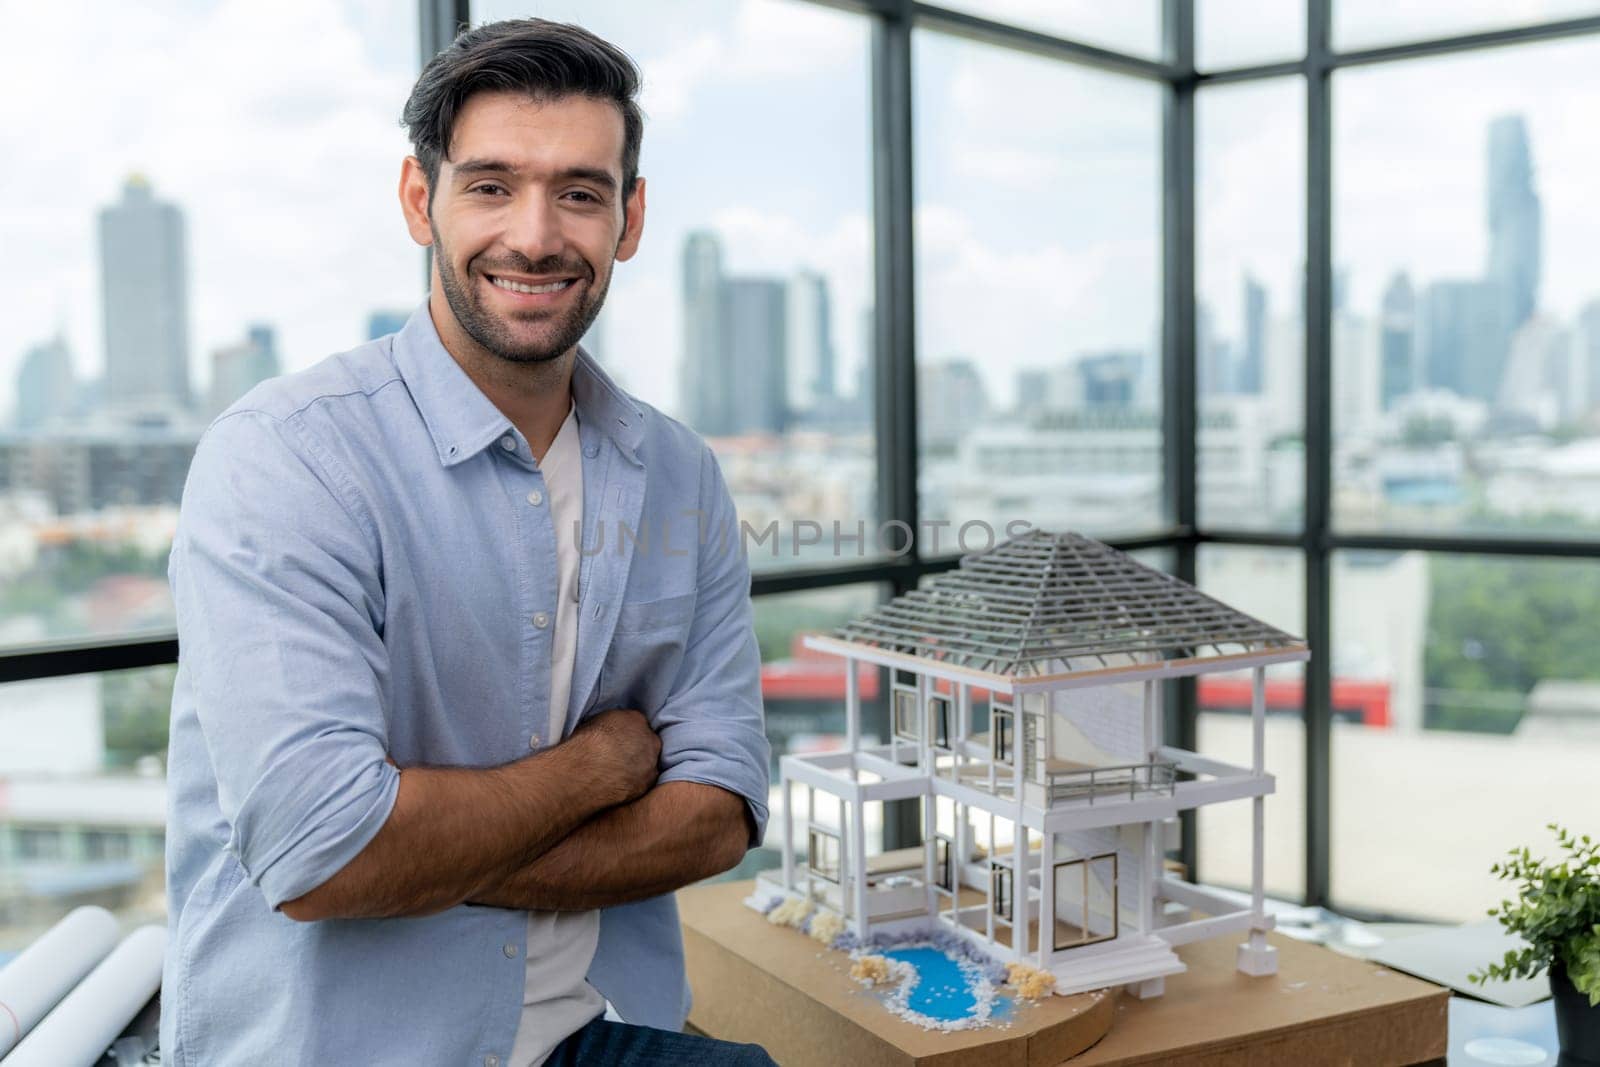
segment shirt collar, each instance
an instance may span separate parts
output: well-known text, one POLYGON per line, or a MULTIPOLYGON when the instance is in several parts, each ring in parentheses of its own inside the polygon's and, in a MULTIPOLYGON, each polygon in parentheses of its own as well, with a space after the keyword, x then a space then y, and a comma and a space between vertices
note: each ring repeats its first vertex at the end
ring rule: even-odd
MULTIPOLYGON (((515 428, 510 421, 477 386, 442 345, 425 298, 396 336, 393 348, 395 363, 424 420, 441 463, 448 468, 472 457, 515 428)), ((629 459, 638 464, 637 450, 643 435, 643 412, 580 347, 573 369, 572 394, 579 420, 610 438, 629 459)))

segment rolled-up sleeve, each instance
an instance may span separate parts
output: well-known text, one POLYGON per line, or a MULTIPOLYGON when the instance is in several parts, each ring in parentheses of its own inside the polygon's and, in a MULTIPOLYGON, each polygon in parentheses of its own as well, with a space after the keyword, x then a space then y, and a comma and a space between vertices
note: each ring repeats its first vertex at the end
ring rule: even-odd
POLYGON ((384 605, 376 532, 341 467, 293 420, 244 409, 214 422, 200 442, 185 486, 169 571, 176 606, 181 665, 192 677, 194 708, 217 782, 219 806, 231 829, 227 846, 273 909, 322 885, 360 852, 386 822, 398 792, 398 771, 386 762, 388 657, 381 636, 384 605))
POLYGON ((660 782, 692 781, 719 786, 746 799, 752 818, 753 834, 749 847, 759 846, 767 822, 770 748, 765 734, 760 682, 760 656, 753 623, 749 570, 734 505, 714 456, 707 447, 702 453, 699 512, 703 519, 696 606, 678 676, 652 722, 662 742, 660 782))

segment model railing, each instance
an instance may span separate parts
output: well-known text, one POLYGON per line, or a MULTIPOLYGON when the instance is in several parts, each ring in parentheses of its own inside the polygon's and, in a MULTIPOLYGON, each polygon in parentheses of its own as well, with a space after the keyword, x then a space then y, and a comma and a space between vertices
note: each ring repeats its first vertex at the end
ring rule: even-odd
POLYGON ((1170 760, 1146 763, 1047 772, 1050 802, 1085 799, 1092 805, 1098 799, 1126 797, 1131 800, 1141 794, 1174 795, 1178 766, 1170 760))

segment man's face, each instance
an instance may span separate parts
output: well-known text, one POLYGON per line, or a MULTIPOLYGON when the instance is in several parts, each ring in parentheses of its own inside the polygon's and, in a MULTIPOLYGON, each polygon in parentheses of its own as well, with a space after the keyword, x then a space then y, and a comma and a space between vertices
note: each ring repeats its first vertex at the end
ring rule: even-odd
POLYGON ((621 194, 622 116, 611 102, 571 96, 540 104, 517 92, 472 95, 457 117, 447 159, 442 160, 428 209, 426 181, 414 159, 407 161, 400 192, 413 238, 433 246, 436 282, 461 330, 486 351, 513 363, 556 360, 576 345, 601 309, 615 261, 631 258, 637 247, 644 211, 643 180, 625 205, 621 194))

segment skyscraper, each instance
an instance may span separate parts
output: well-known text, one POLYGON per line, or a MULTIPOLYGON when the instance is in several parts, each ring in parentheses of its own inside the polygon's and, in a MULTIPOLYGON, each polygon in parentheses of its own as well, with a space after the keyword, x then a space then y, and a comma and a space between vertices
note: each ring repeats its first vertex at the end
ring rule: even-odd
POLYGON ((1500 320, 1495 301, 1495 286, 1489 281, 1461 279, 1436 281, 1425 290, 1418 326, 1423 365, 1427 386, 1449 390, 1465 397, 1492 403, 1498 393, 1507 347, 1498 327, 1500 320))
POLYGON ((680 406, 689 424, 703 434, 715 435, 730 432, 734 420, 732 394, 723 317, 721 244, 715 235, 706 231, 692 231, 686 238, 682 254, 683 364, 680 377, 685 391, 680 406))
POLYGON ((1235 376, 1231 391, 1248 395, 1256 395, 1262 393, 1268 307, 1267 291, 1255 278, 1246 274, 1243 285, 1243 334, 1235 376))
POLYGON ((1524 118, 1518 114, 1497 118, 1489 126, 1487 204, 1489 239, 1488 281, 1495 287, 1496 306, 1501 318, 1501 334, 1506 343, 1537 309, 1542 249, 1542 218, 1540 200, 1534 188, 1531 155, 1524 118))
POLYGON ((1583 399, 1587 413, 1593 413, 1600 405, 1600 297, 1588 302, 1579 313, 1575 341, 1575 358, 1583 362, 1585 369, 1584 375, 1587 387, 1583 399))
POLYGON ((1380 407, 1382 411, 1389 411, 1399 399, 1418 389, 1416 330, 1416 301, 1408 275, 1399 271, 1391 279, 1383 295, 1379 342, 1380 407))
POLYGON ((30 430, 43 426, 71 411, 75 404, 76 388, 69 350, 64 339, 59 336, 53 340, 31 347, 24 356, 17 380, 17 408, 14 423, 19 430, 30 430))
POLYGON ((1231 351, 1226 341, 1215 336, 1211 309, 1203 302, 1197 302, 1196 315, 1197 388, 1200 396, 1206 397, 1224 394, 1230 391, 1232 383, 1231 351))
POLYGON ((801 271, 791 278, 788 288, 786 364, 787 384, 786 391, 791 409, 798 414, 810 413, 833 400, 836 395, 835 366, 830 303, 826 279, 815 271, 801 271))
POLYGON ((917 406, 918 438, 923 450, 935 452, 952 450, 982 421, 989 411, 988 397, 981 375, 973 362, 963 357, 919 365, 917 379, 917 406))
POLYGON ((273 327, 262 324, 249 326, 245 343, 217 349, 212 356, 212 375, 208 401, 209 415, 219 414, 256 385, 281 373, 273 327))
POLYGON ((1084 407, 1093 410, 1128 410, 1133 407, 1136 383, 1142 370, 1144 360, 1142 354, 1134 351, 1109 351, 1082 356, 1076 364, 1076 369, 1081 378, 1081 392, 1084 407))
POLYGON ((101 210, 99 219, 105 342, 105 400, 108 406, 125 411, 175 411, 190 407, 188 301, 184 219, 177 205, 156 200, 147 179, 135 174, 124 183, 121 202, 101 210))
POLYGON ((786 362, 787 324, 787 286, 782 280, 763 278, 727 278, 722 285, 726 332, 724 341, 730 370, 727 382, 732 402, 727 433, 780 433, 786 428, 788 407, 786 362))

